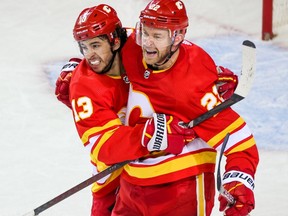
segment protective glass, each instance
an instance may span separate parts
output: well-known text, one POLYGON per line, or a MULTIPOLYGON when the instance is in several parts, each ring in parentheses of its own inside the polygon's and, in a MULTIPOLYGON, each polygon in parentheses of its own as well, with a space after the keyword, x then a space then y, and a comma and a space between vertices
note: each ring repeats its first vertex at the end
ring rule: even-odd
POLYGON ((136 43, 139 45, 143 47, 157 47, 157 49, 164 49, 171 46, 173 44, 174 40, 174 36, 172 36, 171 31, 167 29, 154 28, 146 26, 139 22, 137 22, 136 25, 135 29, 136 33, 136 43))

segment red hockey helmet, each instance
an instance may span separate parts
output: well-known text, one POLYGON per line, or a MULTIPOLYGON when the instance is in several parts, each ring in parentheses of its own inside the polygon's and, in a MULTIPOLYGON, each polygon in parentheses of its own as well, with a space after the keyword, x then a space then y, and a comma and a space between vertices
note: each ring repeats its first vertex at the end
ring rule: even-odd
POLYGON ((114 37, 113 33, 116 29, 117 26, 122 27, 122 24, 120 20, 117 15, 117 12, 111 7, 105 4, 101 4, 94 7, 84 9, 78 17, 74 26, 73 33, 74 37, 76 41, 80 41, 90 39, 102 35, 107 35, 111 43, 114 37))
POLYGON ((167 29, 171 30, 172 34, 175 31, 182 30, 185 35, 186 30, 188 26, 188 17, 187 15, 185 6, 183 2, 179 0, 152 0, 141 13, 140 16, 140 20, 141 24, 148 25, 146 26, 157 28, 167 29))

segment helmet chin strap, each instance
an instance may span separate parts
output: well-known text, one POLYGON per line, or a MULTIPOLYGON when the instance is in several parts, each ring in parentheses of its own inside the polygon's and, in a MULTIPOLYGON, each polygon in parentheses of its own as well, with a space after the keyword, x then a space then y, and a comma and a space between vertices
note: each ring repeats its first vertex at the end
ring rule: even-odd
POLYGON ((175 50, 176 51, 172 51, 172 49, 175 39, 175 37, 174 37, 170 46, 170 51, 167 55, 165 59, 162 63, 156 63, 153 65, 148 65, 147 63, 148 68, 152 69, 153 70, 158 70, 160 66, 161 66, 168 62, 175 52, 179 49, 180 45, 182 42, 182 41, 178 44, 175 50))

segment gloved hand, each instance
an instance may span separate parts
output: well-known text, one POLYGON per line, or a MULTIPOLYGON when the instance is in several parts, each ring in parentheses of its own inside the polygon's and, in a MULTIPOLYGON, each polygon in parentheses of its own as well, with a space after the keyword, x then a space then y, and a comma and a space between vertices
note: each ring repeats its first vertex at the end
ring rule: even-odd
POLYGON ((181 153, 183 149, 184 145, 196 138, 196 135, 193 129, 182 126, 183 122, 177 118, 172 116, 168 116, 164 114, 160 114, 154 113, 152 118, 146 121, 144 129, 141 142, 144 147, 147 147, 148 151, 152 152, 155 151, 160 151, 162 150, 168 153, 174 154, 176 155, 181 153))
POLYGON ((254 187, 254 181, 252 177, 250 175, 243 172, 237 171, 231 171, 227 173, 226 173, 223 178, 223 187, 234 197, 235 201, 235 203, 231 206, 225 198, 220 194, 218 198, 218 199, 220 203, 219 209, 220 211, 224 211, 226 216, 246 216, 254 209, 255 205, 254 195, 253 191, 254 187))
POLYGON ((55 93, 57 99, 63 103, 71 109, 72 108, 71 104, 69 100, 69 87, 71 79, 72 73, 72 72, 77 66, 80 63, 81 59, 76 58, 72 58, 62 67, 61 72, 56 82, 55 93))
POLYGON ((216 83, 217 88, 218 92, 223 99, 226 100, 230 98, 233 94, 238 84, 238 76, 233 73, 232 71, 227 68, 221 67, 223 66, 219 66, 217 67, 218 75, 218 80, 216 83))

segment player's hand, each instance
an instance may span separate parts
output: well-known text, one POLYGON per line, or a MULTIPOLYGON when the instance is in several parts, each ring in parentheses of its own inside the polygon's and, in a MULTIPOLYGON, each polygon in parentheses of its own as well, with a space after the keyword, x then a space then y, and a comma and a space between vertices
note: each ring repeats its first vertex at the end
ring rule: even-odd
POLYGON ((238 84, 238 76, 233 73, 232 71, 227 68, 221 67, 223 66, 219 66, 217 67, 218 75, 218 79, 216 83, 217 88, 218 92, 223 99, 226 100, 230 98, 233 94, 238 84))
POLYGON ((184 145, 196 138, 196 134, 192 128, 188 128, 184 126, 182 121, 175 117, 166 115, 164 114, 160 114, 154 113, 152 118, 147 121, 144 128, 141 142, 144 147, 147 147, 148 151, 152 152, 155 151, 160 151, 162 150, 168 153, 171 153, 176 155, 181 153, 183 149, 184 145))
POLYGON ((77 66, 80 63, 81 59, 76 58, 72 58, 62 67, 61 72, 56 82, 55 93, 56 96, 59 101, 60 101, 70 108, 72 108, 69 99, 69 87, 71 79, 72 73, 72 72, 77 66))
MULTIPOLYGON (((231 175, 227 178, 229 183, 225 183, 223 186, 234 198, 235 199, 235 203, 231 206, 225 198, 220 194, 218 198, 218 199, 220 203, 219 209, 220 211, 224 211, 226 216, 247 216, 254 209, 255 205, 254 194, 253 192, 254 182, 251 176, 244 173, 235 171, 233 175, 229 172, 231 175), (238 178, 241 181, 237 181, 238 178), (238 177, 237 173, 239 173, 238 177)), ((223 177, 225 178, 226 173, 223 177)))

